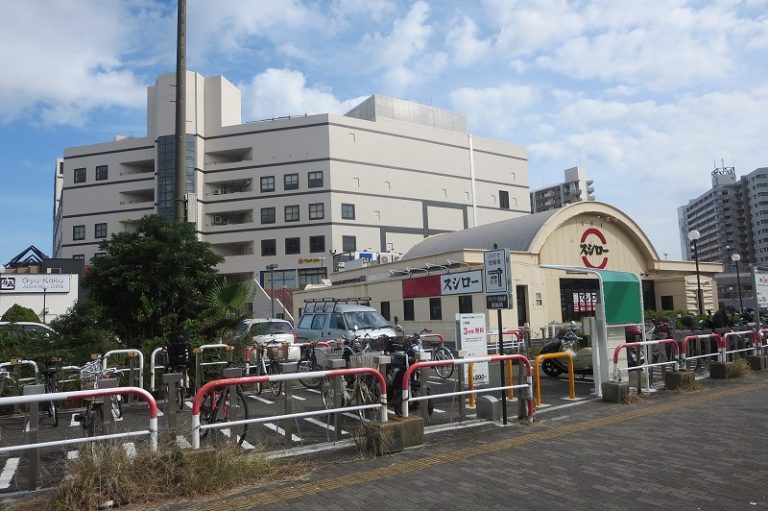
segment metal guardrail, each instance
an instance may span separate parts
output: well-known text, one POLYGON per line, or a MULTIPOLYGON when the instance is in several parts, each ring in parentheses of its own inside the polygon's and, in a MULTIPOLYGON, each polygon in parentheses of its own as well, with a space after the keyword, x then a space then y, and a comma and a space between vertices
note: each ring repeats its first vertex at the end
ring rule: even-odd
POLYGON ((575 388, 574 365, 572 352, 554 352, 535 356, 534 371, 536 395, 536 406, 541 405, 541 393, 540 374, 541 362, 548 359, 563 358, 567 359, 569 382, 569 396, 571 400, 575 400, 575 388))
POLYGON ((108 359, 112 356, 126 354, 129 358, 129 367, 116 367, 114 371, 117 374, 128 373, 128 386, 137 386, 143 389, 144 355, 139 349, 118 349, 107 351, 102 358, 102 368, 109 368, 108 359), (134 360, 137 358, 139 362, 138 368, 134 366, 134 360))
POLYGON ((616 346, 613 357, 613 368, 612 375, 613 381, 621 381, 621 371, 627 371, 647 369, 653 367, 670 365, 674 365, 674 370, 677 371, 680 366, 678 360, 680 356, 680 349, 677 342, 673 339, 665 339, 661 340, 641 341, 638 342, 623 343, 616 346), (655 345, 671 345, 676 356, 670 361, 655 363, 650 363, 648 350, 646 350, 645 358, 646 362, 645 364, 620 369, 618 366, 618 359, 621 350, 640 347, 648 347, 655 345))

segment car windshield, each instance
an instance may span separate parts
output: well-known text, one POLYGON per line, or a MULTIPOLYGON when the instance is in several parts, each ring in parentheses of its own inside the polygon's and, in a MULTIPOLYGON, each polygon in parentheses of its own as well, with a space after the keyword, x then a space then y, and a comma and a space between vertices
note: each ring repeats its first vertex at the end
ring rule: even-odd
POLYGON ((384 328, 389 326, 389 324, 385 318, 379 313, 375 311, 357 311, 353 312, 345 312, 344 315, 347 325, 351 328, 365 329, 384 328))
POLYGON ((248 324, 244 322, 240 322, 235 328, 234 331, 234 335, 237 337, 241 336, 246 332, 248 328, 248 324))
POLYGON ((292 329, 291 324, 284 322, 263 322, 253 324, 251 331, 252 335, 265 335, 274 334, 291 333, 292 329))

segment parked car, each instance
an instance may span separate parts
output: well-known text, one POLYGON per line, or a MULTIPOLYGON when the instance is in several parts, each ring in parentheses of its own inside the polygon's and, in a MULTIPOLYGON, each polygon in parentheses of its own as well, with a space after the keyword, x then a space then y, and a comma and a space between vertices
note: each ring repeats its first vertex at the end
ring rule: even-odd
POLYGON ((270 340, 275 340, 279 342, 286 342, 290 344, 294 343, 296 339, 296 334, 292 324, 288 320, 278 319, 255 318, 242 321, 235 329, 234 333, 235 337, 250 336, 254 344, 262 344, 270 340))
POLYGON ((383 335, 394 337, 398 335, 390 323, 374 308, 367 305, 360 299, 319 299, 306 302, 296 328, 298 339, 306 340, 352 339, 359 336, 369 336, 373 338, 383 335))
POLYGON ((18 328, 22 330, 22 332, 41 336, 47 338, 58 336, 58 333, 54 329, 43 323, 27 322, 8 322, 0 321, 0 328, 18 328))

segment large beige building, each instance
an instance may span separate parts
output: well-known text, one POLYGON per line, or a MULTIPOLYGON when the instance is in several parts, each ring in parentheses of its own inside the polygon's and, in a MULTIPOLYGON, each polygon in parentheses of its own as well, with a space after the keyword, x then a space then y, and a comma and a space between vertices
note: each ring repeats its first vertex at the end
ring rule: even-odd
MULTIPOLYGON (((221 273, 252 276, 269 288, 267 265, 275 265, 273 287, 293 289, 320 282, 346 261, 364 256, 396 259, 428 235, 459 230, 528 214, 530 207, 526 150, 519 146, 469 135, 462 114, 374 95, 344 115, 320 114, 242 123, 240 91, 223 77, 207 77, 187 72, 187 213, 200 236, 226 259, 220 268, 221 273)), ((56 169, 55 257, 76 257, 88 260, 98 253, 98 243, 113 233, 127 229, 124 222, 153 212, 172 217, 174 209, 175 166, 174 117, 175 74, 162 75, 148 91, 147 137, 117 137, 111 142, 67 148, 56 169)))

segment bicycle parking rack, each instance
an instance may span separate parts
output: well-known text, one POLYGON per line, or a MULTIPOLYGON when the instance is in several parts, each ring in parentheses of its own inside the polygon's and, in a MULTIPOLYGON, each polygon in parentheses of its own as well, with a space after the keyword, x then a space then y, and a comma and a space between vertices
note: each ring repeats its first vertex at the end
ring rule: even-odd
POLYGON ((233 346, 221 343, 213 344, 202 345, 194 349, 195 359, 195 393, 200 389, 204 367, 215 366, 226 366, 230 364, 232 356, 233 346), (224 350, 226 360, 206 362, 203 361, 204 352, 212 350, 224 350))
POLYGON ((102 358, 102 369, 105 370, 109 367, 108 362, 108 358, 118 355, 127 355, 128 359, 128 367, 116 367, 115 372, 117 374, 128 373, 127 387, 136 387, 143 388, 144 357, 142 352, 137 349, 118 349, 107 351, 102 358), (138 367, 136 367, 135 360, 138 359, 138 367))
POLYGON ((8 362, 0 363, 0 369, 7 367, 11 367, 15 369, 16 373, 16 383, 19 385, 24 385, 30 383, 36 383, 39 379, 39 369, 37 363, 31 360, 17 359, 13 359, 8 362), (23 366, 31 366, 34 370, 34 377, 21 377, 21 370, 23 366))
POLYGON ((535 357, 534 368, 534 372, 536 396, 536 406, 541 406, 541 395, 540 372, 541 362, 548 359, 565 358, 567 359, 569 382, 569 397, 571 400, 575 400, 575 382, 573 356, 568 352, 555 352, 538 355, 535 357))
POLYGON ((517 354, 497 355, 448 360, 438 360, 418 362, 409 366, 403 375, 402 392, 402 417, 409 417, 408 401, 422 401, 445 397, 471 395, 475 393, 486 393, 494 391, 502 391, 519 388, 528 388, 528 416, 529 422, 533 421, 534 410, 533 399, 532 369, 530 361, 524 355, 517 354), (504 363, 508 361, 518 360, 526 366, 527 378, 527 384, 515 385, 505 385, 498 387, 486 388, 478 390, 474 389, 440 394, 428 394, 410 397, 410 377, 413 372, 424 367, 437 367, 447 365, 453 365, 472 364, 482 362, 497 362, 504 363))
MULTIPOLYGON (((613 361, 613 370, 611 373, 611 381, 616 382, 622 382, 621 371, 641 371, 645 368, 646 374, 650 374, 647 370, 653 367, 661 367, 666 368, 667 365, 674 365, 674 371, 678 371, 680 367, 679 357, 680 349, 677 343, 674 339, 657 340, 642 341, 618 344, 614 350, 613 361), (640 348, 645 347, 645 364, 624 368, 619 368, 619 355, 622 349, 640 348), (674 355, 673 359, 664 362, 650 363, 651 357, 648 347, 659 345, 669 345, 673 346, 674 355)), ((646 391, 650 393, 650 379, 646 377, 646 391)), ((640 390, 640 384, 638 378, 638 393, 640 390)))
POLYGON ((761 329, 757 332, 758 348, 761 354, 765 354, 766 350, 768 347, 768 329, 761 329))
MULTIPOLYGON (((517 328, 508 328, 506 329, 502 329, 501 334, 502 336, 507 335, 511 335, 515 337, 515 340, 505 341, 502 338, 502 350, 508 349, 517 350, 525 343, 525 334, 524 330, 517 328)), ((488 347, 498 351, 498 337, 495 341, 487 341, 488 347)), ((490 336, 498 336, 499 334, 497 330, 491 330, 486 332, 487 337, 490 336)))
POLYGON ((121 395, 133 395, 143 398, 149 406, 149 428, 145 430, 133 431, 87 437, 74 438, 45 442, 40 442, 10 446, 0 446, 0 454, 12 452, 94 442, 107 440, 122 439, 127 437, 149 435, 150 439, 150 449, 156 452, 158 445, 158 408, 155 400, 149 392, 139 387, 117 387, 111 388, 52 393, 39 393, 28 395, 4 397, 0 398, 0 406, 9 406, 28 403, 33 404, 38 404, 42 402, 71 400, 79 400, 91 398, 100 398, 121 395))
POLYGON ((722 357, 721 353, 723 350, 723 344, 721 336, 716 333, 712 333, 708 334, 690 335, 682 338, 680 349, 680 368, 685 369, 687 368, 687 361, 692 360, 697 360, 716 357, 719 359, 722 357), (710 341, 715 340, 719 350, 715 352, 708 352, 704 354, 691 356, 687 356, 688 346, 690 342, 696 342, 699 344, 698 348, 698 352, 701 353, 702 341, 710 341))
POLYGON ((164 370, 166 365, 157 365, 157 356, 161 353, 167 353, 166 347, 158 347, 153 350, 150 356, 150 391, 155 393, 156 389, 156 372, 161 369, 164 370))
POLYGON ((751 352, 755 355, 758 355, 759 341, 760 337, 756 331, 750 330, 744 330, 746 331, 727 332, 722 335, 721 352, 721 361, 726 361, 729 354, 730 356, 738 353, 751 352), (751 347, 747 348, 746 346, 746 342, 744 342, 744 347, 741 346, 743 339, 740 338, 743 336, 748 336, 751 342, 751 347), (728 350, 729 343, 732 339, 735 340, 737 346, 736 349, 728 350))
POLYGON ((272 375, 249 376, 234 378, 226 378, 210 381, 205 384, 196 392, 192 407, 192 449, 200 449, 201 430, 227 428, 245 424, 256 423, 342 413, 366 409, 381 408, 381 422, 387 422, 387 404, 386 381, 379 371, 372 368, 364 367, 300 373, 292 373, 272 375), (359 375, 360 374, 371 374, 379 381, 380 402, 375 404, 341 407, 336 408, 261 417, 202 425, 200 421, 201 405, 205 395, 216 388, 249 384, 274 382, 281 381, 285 382, 297 380, 304 378, 329 378, 339 376, 359 375))

